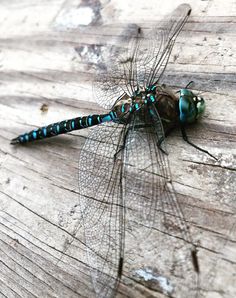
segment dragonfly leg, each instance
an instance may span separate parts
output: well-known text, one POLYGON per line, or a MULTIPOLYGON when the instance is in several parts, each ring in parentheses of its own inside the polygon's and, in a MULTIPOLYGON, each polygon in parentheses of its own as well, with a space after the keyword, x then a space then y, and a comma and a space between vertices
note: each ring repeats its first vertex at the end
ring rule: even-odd
POLYGON ((192 84, 193 86, 194 82, 192 79, 185 87, 185 89, 188 89, 192 84))
MULTIPOLYGON (((193 82, 195 81, 190 81, 185 87, 184 89, 188 89, 189 87, 190 86, 195 83, 193 82)), ((176 94, 181 92, 179 91, 181 90, 179 90, 175 92, 176 94)))
POLYGON ((116 153, 115 152, 113 159, 114 157, 114 161, 116 161, 118 155, 124 150, 125 146, 123 144, 116 153))
POLYGON ((158 148, 165 154, 168 155, 168 154, 161 146, 162 143, 167 136, 169 136, 172 131, 173 131, 174 127, 171 127, 165 130, 165 137, 163 136, 159 139, 157 144, 158 148))
POLYGON ((182 124, 181 127, 182 136, 184 140, 185 141, 190 145, 197 149, 198 150, 203 152, 207 154, 216 160, 218 160, 218 159, 206 150, 196 145, 189 140, 185 130, 185 128, 182 124))
POLYGON ((164 140, 163 136, 158 142, 157 145, 161 152, 165 154, 165 155, 169 155, 168 154, 161 146, 161 144, 164 140))
POLYGON ((124 149, 125 148, 125 144, 128 132, 128 129, 124 132, 123 137, 123 142, 119 149, 117 151, 114 155, 113 159, 114 159, 115 162, 117 157, 124 149))

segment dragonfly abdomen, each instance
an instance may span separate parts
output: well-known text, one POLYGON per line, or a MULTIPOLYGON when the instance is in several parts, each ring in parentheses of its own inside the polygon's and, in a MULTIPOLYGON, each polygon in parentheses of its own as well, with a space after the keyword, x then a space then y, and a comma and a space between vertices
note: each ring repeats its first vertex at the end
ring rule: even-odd
POLYGON ((27 133, 21 135, 11 141, 11 144, 24 143, 25 143, 41 139, 43 139, 55 136, 76 130, 82 129, 102 123, 106 122, 113 121, 116 119, 116 113, 112 111, 107 114, 102 114, 98 115, 98 114, 80 117, 75 118, 54 123, 31 131, 27 133))

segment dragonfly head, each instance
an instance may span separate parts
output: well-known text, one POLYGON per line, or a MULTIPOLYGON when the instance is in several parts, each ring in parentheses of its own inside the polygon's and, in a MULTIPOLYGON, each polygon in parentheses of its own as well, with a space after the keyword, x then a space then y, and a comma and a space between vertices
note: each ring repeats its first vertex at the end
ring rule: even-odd
POLYGON ((204 113, 205 109, 205 102, 203 98, 195 95, 193 92, 188 89, 181 89, 180 91, 179 104, 179 110, 180 114, 179 116, 181 123, 192 123, 194 122, 204 113))

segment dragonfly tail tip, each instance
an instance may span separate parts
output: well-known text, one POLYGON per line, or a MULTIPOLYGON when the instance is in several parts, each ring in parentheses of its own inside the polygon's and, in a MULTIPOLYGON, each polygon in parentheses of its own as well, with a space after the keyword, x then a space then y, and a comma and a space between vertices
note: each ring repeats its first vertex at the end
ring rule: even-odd
POLYGON ((10 144, 13 145, 19 144, 19 139, 17 138, 15 138, 11 140, 10 144))

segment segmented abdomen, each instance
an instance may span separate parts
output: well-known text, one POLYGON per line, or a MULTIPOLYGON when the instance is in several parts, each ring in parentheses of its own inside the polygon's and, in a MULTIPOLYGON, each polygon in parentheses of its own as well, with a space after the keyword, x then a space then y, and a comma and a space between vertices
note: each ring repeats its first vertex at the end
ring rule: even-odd
POLYGON ((51 137, 66 133, 75 130, 81 129, 99 124, 105 122, 112 121, 116 118, 116 114, 112 110, 110 113, 106 114, 96 115, 92 115, 81 117, 79 117, 54 123, 47 126, 36 129, 29 132, 21 135, 11 141, 11 144, 24 143, 26 143, 32 141, 51 137))
POLYGON ((126 122, 130 113, 139 110, 143 104, 135 101, 132 103, 125 103, 115 106, 113 110, 106 114, 100 114, 92 115, 65 120, 51 124, 47 126, 36 129, 29 132, 21 135, 11 141, 11 144, 16 144, 20 143, 21 144, 41 139, 43 139, 55 136, 76 130, 82 129, 102 123, 112 121, 117 121, 122 123, 126 122))

